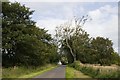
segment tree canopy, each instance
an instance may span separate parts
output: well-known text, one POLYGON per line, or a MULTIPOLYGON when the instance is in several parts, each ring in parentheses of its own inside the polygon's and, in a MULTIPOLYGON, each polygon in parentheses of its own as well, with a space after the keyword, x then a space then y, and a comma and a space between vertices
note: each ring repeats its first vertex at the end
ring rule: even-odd
POLYGON ((84 17, 85 18, 81 17, 83 18, 78 18, 77 20, 76 17, 73 21, 69 22, 66 23, 57 27, 56 28, 56 38, 58 42, 58 46, 60 46, 61 53, 67 54, 67 58, 69 63, 73 63, 74 61, 78 60, 83 63, 97 64, 106 65, 111 65, 113 63, 113 59, 115 55, 113 47, 113 43, 109 38, 99 37, 94 38, 89 36, 89 34, 84 30, 83 29, 81 23, 84 24, 85 22, 84 20, 88 19, 84 17), (113 57, 113 52, 114 54, 114 55, 113 57))
POLYGON ((42 65, 46 63, 53 63, 57 62, 57 48, 55 44, 54 45, 53 40, 50 34, 47 33, 47 30, 36 27, 35 23, 31 18, 30 16, 32 15, 34 11, 31 11, 30 8, 26 7, 24 6, 26 5, 19 5, 21 4, 17 2, 13 3, 8 2, 4 2, 2 8, 2 22, 3 20, 2 29, 2 46, 3 44, 2 51, 2 56, 3 62, 2 62, 4 67, 14 66, 19 65, 17 66, 22 65, 28 66, 30 65, 35 66, 42 65))
POLYGON ((64 64, 68 63, 72 63, 77 60, 81 61, 82 63, 99 64, 104 65, 119 64, 120 66, 120 56, 114 51, 113 46, 113 42, 109 38, 99 37, 94 38, 89 36, 89 35, 83 28, 84 23, 89 20, 88 15, 84 16, 80 18, 75 18, 66 23, 56 27, 56 31, 55 38, 50 37, 52 35, 47 33, 48 30, 43 29, 36 26, 36 22, 32 20, 31 14, 32 16, 34 12, 24 5, 21 5, 21 4, 17 2, 13 3, 9 2, 3 2, 2 5, 2 12, 0 16, 2 16, 2 57, 2 66, 4 67, 23 66, 39 66, 43 65, 47 63, 57 63, 61 58, 61 60, 64 64))

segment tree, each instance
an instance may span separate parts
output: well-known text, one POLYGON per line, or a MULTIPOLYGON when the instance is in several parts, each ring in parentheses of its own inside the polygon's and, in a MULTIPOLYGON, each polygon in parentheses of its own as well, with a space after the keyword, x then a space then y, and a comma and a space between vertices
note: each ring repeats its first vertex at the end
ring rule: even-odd
POLYGON ((27 28, 33 26, 34 26, 35 22, 30 19, 30 15, 34 12, 32 11, 30 11, 29 8, 25 7, 24 5, 22 6, 21 7, 20 3, 17 3, 3 2, 2 11, 2 37, 3 35, 2 40, 2 53, 3 61, 3 65, 8 64, 13 65, 14 60, 15 61, 13 56, 14 56, 16 51, 16 47, 15 47, 17 43, 19 41, 18 39, 20 38, 17 38, 24 34, 27 34, 27 28))
POLYGON ((112 41, 107 38, 100 37, 96 37, 96 40, 94 37, 91 43, 92 47, 92 51, 93 50, 96 56, 95 58, 96 58, 97 63, 101 64, 102 65, 110 65, 112 61, 111 62, 112 58, 112 54, 114 51, 112 45, 113 45, 112 41))
MULTIPOLYGON (((86 35, 86 32, 83 30, 82 30, 81 26, 85 25, 84 24, 88 19, 88 14, 86 17, 84 16, 81 18, 76 18, 76 17, 72 20, 64 24, 57 27, 56 28, 56 37, 58 44, 58 46, 64 47, 63 46, 68 48, 65 49, 68 49, 70 55, 72 56, 73 60, 72 62, 76 61, 76 56, 77 58, 76 53, 78 53, 74 51, 76 51, 75 48, 74 44, 72 40, 75 40, 73 41, 77 40, 78 43, 77 37, 78 39, 78 37, 81 38, 80 35, 84 34, 82 35, 86 36, 85 35, 87 36, 89 34, 86 35)), ((84 38, 80 39, 82 40, 84 38)))
POLYGON ((35 22, 31 20, 31 17, 30 17, 33 13, 35 11, 30 11, 30 9, 26 7, 24 6, 26 5, 20 5, 20 3, 16 2, 15 3, 5 2, 2 7, 2 16, 3 14, 2 21, 3 21, 2 28, 3 41, 2 44, 3 45, 2 50, 2 55, 3 63, 2 61, 4 67, 17 66, 23 65, 26 66, 37 66, 42 65, 48 63, 52 63, 57 62, 57 52, 56 47, 52 40, 53 40, 50 34, 47 33, 47 30, 43 29, 41 29, 35 26, 35 22))
POLYGON ((81 28, 83 27, 78 27, 77 31, 75 31, 75 32, 71 38, 71 45, 75 54, 76 54, 76 59, 79 60, 84 63, 88 61, 87 58, 89 57, 88 54, 89 50, 88 52, 90 46, 90 42, 91 38, 89 38, 89 34, 85 31, 81 28))
POLYGON ((118 65, 120 65, 120 57, 119 53, 115 52, 113 53, 112 54, 112 63, 118 65))

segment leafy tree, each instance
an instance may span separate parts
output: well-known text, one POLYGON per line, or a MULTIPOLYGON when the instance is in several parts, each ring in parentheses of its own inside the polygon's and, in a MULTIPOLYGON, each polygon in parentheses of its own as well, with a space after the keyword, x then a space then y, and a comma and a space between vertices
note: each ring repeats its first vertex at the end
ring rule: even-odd
POLYGON ((22 6, 21 7, 20 3, 17 3, 3 2, 2 11, 2 37, 3 35, 2 40, 2 46, 3 44, 2 49, 3 63, 3 67, 6 63, 7 66, 7 64, 14 65, 13 61, 14 62, 15 61, 13 56, 15 55, 16 50, 15 48, 17 47, 15 47, 18 41, 19 41, 18 39, 20 38, 18 38, 20 35, 27 34, 27 27, 34 26, 35 22, 34 23, 31 19, 30 21, 30 16, 33 12, 34 11, 30 11, 28 7, 27 9, 24 5, 22 6))
POLYGON ((88 52, 90 45, 90 41, 89 34, 86 33, 88 32, 86 32, 81 28, 83 27, 79 27, 72 37, 71 36, 71 41, 72 45, 71 45, 75 54, 76 54, 76 59, 79 60, 84 63, 88 61, 87 59, 89 56, 88 57, 88 52))
POLYGON ((68 52, 67 52, 69 56, 70 57, 74 59, 70 59, 73 61, 69 61, 68 59, 68 62, 72 62, 77 61, 75 60, 79 58, 77 58, 78 56, 77 55, 78 51, 78 47, 80 50, 78 43, 79 45, 79 42, 83 43, 82 42, 78 40, 82 40, 84 42, 86 41, 84 41, 86 38, 87 40, 89 35, 83 30, 82 31, 82 27, 80 26, 84 25, 84 24, 88 19, 88 14, 85 18, 84 15, 81 19, 77 18, 75 18, 75 19, 68 22, 64 24, 57 27, 56 28, 56 36, 57 42, 58 42, 58 46, 61 46, 62 50, 67 49, 66 51, 70 51, 68 52), (59 44, 63 44, 61 45, 59 45, 59 44))
POLYGON ((26 5, 20 5, 20 3, 16 2, 15 3, 5 2, 2 7, 2 16, 3 14, 2 21, 3 21, 2 28, 3 41, 2 43, 3 47, 2 48, 3 66, 6 67, 18 65, 23 65, 28 66, 32 65, 33 66, 37 66, 42 65, 48 63, 52 63, 56 61, 57 63, 57 50, 55 45, 52 41, 51 35, 47 33, 47 30, 43 29, 41 29, 35 26, 35 22, 31 20, 31 17, 30 17, 33 13, 35 11, 30 11, 30 9, 26 7, 24 6, 26 5))
POLYGON ((114 51, 112 45, 113 45, 112 41, 107 38, 106 39, 102 37, 97 37, 97 38, 92 40, 91 44, 92 46, 93 51, 94 50, 96 57, 97 63, 101 64, 102 65, 110 65, 112 61, 111 62, 112 58, 112 54, 114 51))
POLYGON ((112 60, 113 64, 119 65, 120 67, 120 56, 117 52, 113 52, 115 53, 112 53, 112 60))
POLYGON ((82 61, 80 62, 85 63, 98 64, 98 63, 102 65, 110 65, 112 62, 113 57, 112 53, 114 52, 112 45, 113 45, 112 41, 107 38, 106 39, 102 37, 97 37, 96 39, 94 38, 89 37, 89 35, 86 31, 82 29, 81 23, 85 24, 84 20, 86 20, 87 18, 85 19, 84 17, 80 19, 75 18, 73 21, 71 21, 66 23, 56 28, 56 36, 58 44, 58 46, 60 46, 61 53, 67 54, 67 58, 69 63, 72 63, 77 60, 82 61))

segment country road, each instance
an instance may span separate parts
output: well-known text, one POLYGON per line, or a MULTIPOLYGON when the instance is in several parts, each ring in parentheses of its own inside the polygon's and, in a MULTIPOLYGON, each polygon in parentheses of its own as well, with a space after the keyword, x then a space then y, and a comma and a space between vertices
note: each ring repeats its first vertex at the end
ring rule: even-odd
POLYGON ((66 69, 65 71, 66 66, 65 65, 62 65, 58 66, 58 67, 44 73, 34 78, 34 79, 37 78, 65 78, 65 73, 66 69))

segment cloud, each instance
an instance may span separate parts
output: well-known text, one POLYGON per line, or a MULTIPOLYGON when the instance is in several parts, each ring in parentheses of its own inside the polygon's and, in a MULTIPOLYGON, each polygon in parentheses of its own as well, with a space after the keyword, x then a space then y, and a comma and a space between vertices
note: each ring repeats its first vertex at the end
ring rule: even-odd
POLYGON ((44 19, 47 18, 52 18, 59 19, 57 18, 62 19, 69 19, 76 15, 79 15, 80 13, 85 11, 83 7, 79 5, 83 3, 78 3, 80 4, 76 3, 61 3, 53 2, 49 3, 41 2, 28 2, 30 3, 26 2, 24 2, 20 4, 25 4, 25 6, 30 7, 31 10, 35 10, 34 14, 32 15, 36 15, 32 18, 37 21, 38 20, 44 19))
POLYGON ((117 7, 113 7, 109 5, 105 5, 105 6, 95 10, 88 12, 88 13, 93 19, 94 20, 98 20, 96 21, 100 20, 101 21, 106 20, 106 18, 110 17, 111 15, 115 15, 119 12, 116 11, 118 11, 117 7), (99 19, 103 19, 101 20, 99 19))
POLYGON ((106 6, 101 7, 98 9, 91 11, 88 12, 89 16, 91 16, 92 20, 91 22, 86 23, 84 29, 91 35, 89 36, 95 37, 100 36, 109 38, 113 41, 114 45, 113 47, 114 47, 117 52, 118 50, 118 18, 117 11, 117 7, 113 7, 109 5, 104 5, 106 6))
MULTIPOLYGON (((118 11, 117 7, 117 3, 109 3, 110 2, 118 2, 118 0, 85 0, 63 0, 65 1, 61 0, 57 1, 53 0, 49 0, 49 1, 50 2, 46 3, 47 0, 42 1, 40 0, 39 1, 37 0, 23 1, 23 2, 19 0, 22 4, 24 4, 29 7, 33 10, 35 10, 35 12, 33 16, 33 19, 37 22, 37 26, 40 26, 41 28, 45 28, 47 29, 49 33, 53 34, 55 33, 54 31, 56 26, 61 24, 72 18, 74 17, 72 16, 76 16, 80 17, 88 13, 89 16, 91 16, 92 20, 91 22, 87 22, 83 28, 90 34, 90 36, 94 37, 99 36, 107 37, 111 39, 112 40, 114 44, 114 48, 115 48, 117 52, 118 48, 118 20, 117 11, 118 11), (95 2, 102 2, 100 3, 94 3, 95 2), (74 1, 74 3, 71 3, 71 1, 74 1), (85 2, 90 2, 88 3, 83 3, 85 2), (64 3, 67 2, 69 3, 64 3), (81 3, 76 3, 79 2, 81 3), (90 3, 91 1, 92 3, 90 3), (108 3, 106 3, 107 1, 108 3), (51 2, 52 1, 54 2, 51 2)), ((14 0, 9 0, 12 1, 14 0)))
POLYGON ((67 21, 65 20, 59 19, 47 18, 49 19, 39 20, 37 21, 36 25, 41 28, 46 28, 44 29, 49 30, 48 33, 52 34, 52 37, 54 33, 55 35, 55 27, 56 27, 64 23, 65 22, 67 21))
MULTIPOLYGON (((95 37, 100 36, 111 39, 113 41, 114 45, 113 48, 114 46, 115 51, 119 52, 118 51, 118 23, 117 8, 116 6, 114 7, 110 5, 105 5, 97 9, 91 10, 93 11, 88 11, 88 15, 92 18, 92 21, 85 24, 85 27, 82 27, 91 35, 89 36, 95 37)), ((61 4, 62 7, 58 6, 57 4, 56 8, 57 7, 56 9, 55 6, 53 6, 48 10, 47 8, 42 7, 44 10, 45 11, 41 14, 44 14, 44 19, 37 20, 37 25, 39 25, 42 29, 43 27, 48 30, 49 30, 48 33, 53 34, 55 34, 55 27, 58 25, 62 24, 78 13, 79 11, 81 12, 85 10, 83 7, 79 7, 79 5, 72 5, 70 3, 68 7, 68 5, 66 6, 65 4, 61 4), (63 17, 65 18, 60 18, 63 17), (58 17, 55 17, 56 16, 58 17)), ((47 6, 48 7, 51 5, 47 6)))

